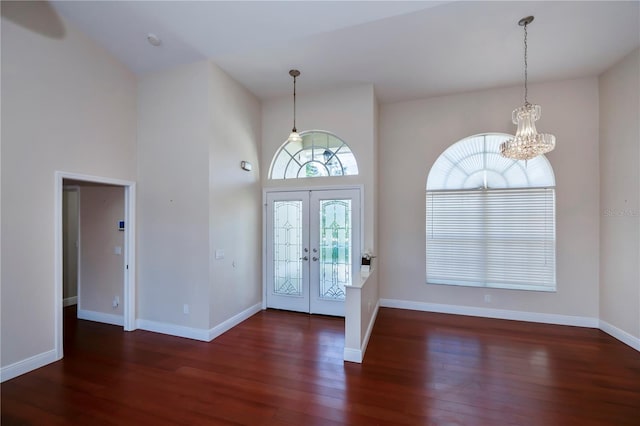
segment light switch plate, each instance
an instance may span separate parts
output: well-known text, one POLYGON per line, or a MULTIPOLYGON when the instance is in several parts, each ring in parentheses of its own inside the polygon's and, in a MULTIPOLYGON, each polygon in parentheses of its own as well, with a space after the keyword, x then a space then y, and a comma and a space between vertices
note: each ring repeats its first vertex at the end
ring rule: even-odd
POLYGON ((224 259, 225 255, 225 254, 224 250, 220 249, 217 249, 215 252, 215 259, 224 259))

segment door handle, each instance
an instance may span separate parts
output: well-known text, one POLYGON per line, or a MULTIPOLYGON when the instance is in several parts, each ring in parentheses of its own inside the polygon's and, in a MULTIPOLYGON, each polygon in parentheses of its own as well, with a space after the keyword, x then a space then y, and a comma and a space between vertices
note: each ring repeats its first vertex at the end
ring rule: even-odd
POLYGON ((318 257, 315 256, 311 259, 314 261, 318 261, 319 260, 318 257))
POLYGON ((298 260, 302 260, 306 261, 308 260, 308 256, 303 256, 305 257, 302 257, 298 260))

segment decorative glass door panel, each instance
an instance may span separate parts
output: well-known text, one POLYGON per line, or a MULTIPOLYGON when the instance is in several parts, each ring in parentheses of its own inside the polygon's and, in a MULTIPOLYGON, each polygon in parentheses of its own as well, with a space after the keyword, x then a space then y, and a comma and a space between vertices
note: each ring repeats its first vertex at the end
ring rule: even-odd
POLYGON ((309 312, 309 237, 308 192, 288 192, 284 193, 267 193, 267 241, 266 260, 267 282, 266 294, 267 306, 273 308, 304 312, 309 312))
POLYGON ((360 252, 360 190, 320 190, 267 193, 267 307, 315 313, 344 316, 345 286, 350 285, 359 266, 360 252))
POLYGON ((274 294, 301 296, 303 280, 302 267, 302 260, 299 255, 302 249, 302 201, 296 200, 289 201, 274 201, 273 206, 274 219, 273 264, 274 271, 273 290, 274 294))
POLYGON ((336 300, 345 300, 345 285, 351 284, 351 200, 321 200, 320 205, 320 268, 320 286, 319 297, 323 299, 336 300))

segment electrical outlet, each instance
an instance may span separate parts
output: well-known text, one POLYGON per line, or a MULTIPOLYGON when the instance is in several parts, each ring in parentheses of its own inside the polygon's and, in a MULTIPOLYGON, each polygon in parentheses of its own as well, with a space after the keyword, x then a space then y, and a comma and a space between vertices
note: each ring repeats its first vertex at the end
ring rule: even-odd
POLYGON ((491 303, 492 299, 490 294, 486 294, 485 293, 484 298, 485 303, 491 303))
POLYGON ((187 315, 190 313, 190 309, 188 304, 184 304, 183 307, 183 312, 186 316, 187 315))
POLYGON ((115 309, 119 307, 120 301, 119 296, 115 296, 113 300, 112 305, 113 309, 115 309))

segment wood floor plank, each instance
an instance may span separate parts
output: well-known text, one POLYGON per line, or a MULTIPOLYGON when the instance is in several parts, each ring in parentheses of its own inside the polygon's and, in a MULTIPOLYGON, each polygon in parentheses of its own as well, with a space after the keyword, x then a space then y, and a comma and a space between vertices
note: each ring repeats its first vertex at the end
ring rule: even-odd
POLYGON ((174 425, 178 424, 233 425, 528 425, 534 426, 575 425, 640 425, 640 354, 598 330, 381 308, 362 364, 343 363, 344 319, 269 310, 260 312, 209 343, 141 331, 124 332, 118 327, 75 319, 73 306, 65 309, 65 359, 1 384, 1 425, 174 425))

